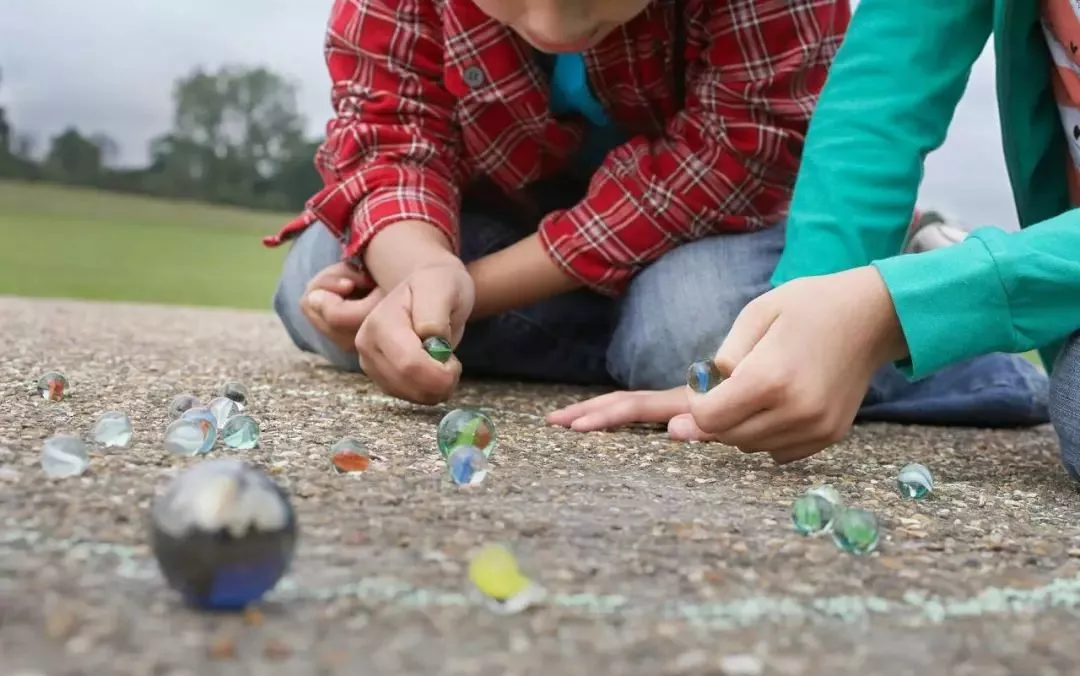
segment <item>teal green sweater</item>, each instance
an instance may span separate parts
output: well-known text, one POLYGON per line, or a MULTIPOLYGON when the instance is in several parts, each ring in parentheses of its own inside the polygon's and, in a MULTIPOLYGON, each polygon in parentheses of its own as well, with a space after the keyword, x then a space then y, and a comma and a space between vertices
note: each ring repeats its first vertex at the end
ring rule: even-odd
POLYGON ((861 0, 830 74, 810 126, 790 214, 786 248, 773 278, 774 285, 807 275, 826 274, 872 263, 880 271, 891 294, 910 350, 910 360, 902 365, 910 377, 921 377, 960 360, 993 351, 1018 352, 1039 348, 1048 368, 1066 336, 1080 328, 1080 210, 1074 210, 1067 199, 1066 139, 1050 85, 1051 63, 1038 21, 1038 0, 861 0), (899 256, 916 199, 926 155, 941 145, 976 58, 992 34, 997 61, 997 90, 1006 163, 1022 231, 1011 235, 995 228, 981 228, 961 244, 923 254, 899 256))

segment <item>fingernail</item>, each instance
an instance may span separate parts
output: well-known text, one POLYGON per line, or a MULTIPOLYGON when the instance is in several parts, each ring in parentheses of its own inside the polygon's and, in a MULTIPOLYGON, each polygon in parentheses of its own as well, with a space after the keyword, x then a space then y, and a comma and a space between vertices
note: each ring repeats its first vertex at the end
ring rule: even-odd
POLYGON ((691 437, 695 431, 693 423, 685 418, 676 417, 669 421, 668 430, 670 435, 674 437, 683 439, 691 437))
POLYGON ((591 431, 589 417, 580 417, 571 422, 570 427, 572 430, 580 432, 591 431))

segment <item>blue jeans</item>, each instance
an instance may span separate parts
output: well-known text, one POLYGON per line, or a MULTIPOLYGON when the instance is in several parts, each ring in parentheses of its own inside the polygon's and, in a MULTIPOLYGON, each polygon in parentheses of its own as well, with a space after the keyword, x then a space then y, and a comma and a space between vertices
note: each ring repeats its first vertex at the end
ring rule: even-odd
POLYGON ((1060 440, 1062 459, 1066 469, 1073 478, 1080 481, 1080 332, 1070 339, 1056 360, 1050 386, 1050 419, 1060 440))
MULTIPOLYGON (((783 225, 757 232, 714 236, 683 245, 662 256, 635 277, 620 300, 582 289, 469 324, 456 353, 466 375, 593 385, 612 385, 632 389, 665 389, 684 384, 689 362, 712 356, 745 304, 770 288, 769 279, 784 246, 783 225)), ((891 364, 875 374, 860 414, 860 420, 987 427, 1014 427, 1048 422, 1049 382, 1044 374, 1020 356, 993 353, 960 363, 912 384, 891 364)), ((340 259, 342 246, 325 227, 315 224, 298 237, 288 254, 273 304, 296 346, 323 356, 340 369, 359 371, 356 355, 342 352, 314 328, 299 310, 299 299, 313 275, 340 259)), ((535 229, 535 222, 523 224, 513 210, 483 206, 466 209, 461 218, 462 258, 468 262, 510 245, 535 229)), ((549 201, 544 208, 559 208, 549 201)))

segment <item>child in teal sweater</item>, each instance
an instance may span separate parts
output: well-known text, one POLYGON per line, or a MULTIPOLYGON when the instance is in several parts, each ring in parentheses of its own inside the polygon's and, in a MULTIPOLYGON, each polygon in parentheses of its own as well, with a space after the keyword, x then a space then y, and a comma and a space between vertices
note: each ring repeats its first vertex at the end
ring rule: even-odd
MULTIPOLYGON (((748 452, 768 452, 779 463, 805 458, 844 437, 865 403, 868 389, 881 369, 895 363, 915 388, 980 355, 1038 349, 1051 372, 1048 412, 1061 441, 1064 462, 1069 472, 1080 479, 1080 287, 1080 126, 1080 12, 1068 1, 952 0, 948 2, 861 0, 811 123, 788 223, 785 250, 772 281, 776 288, 746 306, 714 358, 730 377, 706 395, 687 394, 683 414, 670 393, 640 394, 637 405, 642 412, 668 405, 669 429, 675 438, 719 440, 748 452), (941 145, 974 63, 991 35, 994 41, 1003 147, 1022 231, 1011 234, 994 227, 980 228, 956 245, 898 257, 927 154, 941 145)), ((576 416, 561 412, 552 418, 564 423, 576 416)))
POLYGON ((882 363, 895 359, 911 378, 923 378, 965 358, 991 352, 1039 349, 1051 371, 1050 412, 1068 472, 1080 479, 1080 246, 1080 194, 1077 169, 1080 161, 1080 13, 1069 0, 953 0, 949 2, 862 0, 812 122, 789 223, 787 249, 773 278, 780 286, 745 308, 715 359, 732 377, 709 394, 691 398, 691 414, 672 423, 690 436, 705 435, 749 450, 770 452, 779 463, 804 458, 841 438, 849 428, 872 372, 882 363), (1022 232, 1010 234, 995 228, 980 229, 957 245, 910 256, 889 257, 889 249, 902 235, 903 215, 910 212, 925 155, 941 144, 973 63, 991 33, 996 47, 998 94, 1004 149, 1022 232))

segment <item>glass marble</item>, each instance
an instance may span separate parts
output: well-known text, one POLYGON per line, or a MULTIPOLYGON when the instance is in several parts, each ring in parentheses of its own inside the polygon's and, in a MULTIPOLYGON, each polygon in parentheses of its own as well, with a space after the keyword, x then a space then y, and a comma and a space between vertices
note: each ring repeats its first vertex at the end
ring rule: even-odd
POLYGON ((36 383, 36 388, 38 395, 47 400, 52 401, 60 401, 63 399, 68 386, 68 382, 64 375, 58 372, 51 371, 42 375, 36 383))
POLYGON ((693 362, 688 368, 687 377, 687 384, 694 392, 701 393, 705 393, 712 389, 722 382, 725 378, 716 366, 712 359, 693 362))
POLYGON ((451 479, 458 485, 477 485, 483 482, 489 470, 489 466, 486 456, 476 446, 462 445, 455 448, 448 457, 447 462, 451 479))
POLYGON ((133 436, 133 428, 132 423, 128 415, 118 411, 110 411, 101 415, 97 420, 93 428, 93 438, 96 443, 106 448, 126 448, 130 443, 133 436))
POLYGON ((46 475, 52 478, 66 478, 78 476, 84 473, 89 466, 89 450, 86 443, 76 436, 68 435, 57 435, 46 439, 42 447, 41 460, 41 466, 46 475))
POLYGON ((338 474, 355 473, 360 473, 368 470, 371 464, 371 455, 361 441, 351 437, 344 437, 331 446, 330 452, 332 469, 338 474))
POLYGON ((236 381, 230 381, 221 386, 218 393, 219 397, 224 397, 231 400, 236 403, 241 411, 247 406, 250 394, 248 389, 243 383, 236 381))
POLYGON ((522 572, 516 558, 508 548, 499 544, 489 544, 482 548, 470 561, 468 571, 468 578, 495 611, 508 614, 520 612, 544 597, 544 590, 522 572))
POLYGON ((220 431, 220 435, 224 444, 229 448, 246 450, 256 448, 258 444, 260 429, 258 422, 249 415, 237 414, 228 419, 220 431))
POLYGON ((205 443, 206 433, 203 424, 199 421, 182 418, 171 423, 166 430, 164 440, 165 449, 170 453, 181 456, 191 456, 198 455, 205 443))
POLYGON ((192 607, 208 610, 240 610, 260 601, 286 573, 293 558, 298 530, 294 511, 286 492, 264 473, 237 459, 227 458, 199 462, 179 475, 152 504, 149 522, 151 548, 165 581, 192 607))
POLYGON ((908 499, 922 500, 929 496, 933 489, 934 482, 931 472, 924 465, 917 463, 909 463, 902 468, 897 477, 897 489, 901 496, 908 499))
POLYGON ((879 541, 878 523, 876 517, 869 511, 858 508, 845 508, 834 518, 832 537, 837 546, 846 552, 861 555, 870 553, 877 548, 879 541))
POLYGON ((423 346, 426 352, 434 359, 442 363, 448 362, 453 354, 452 349, 448 341, 440 337, 429 337, 423 341, 423 346))
POLYGON ((797 532, 804 535, 811 535, 827 531, 832 526, 836 513, 836 506, 826 498, 817 493, 809 492, 800 496, 794 501, 791 515, 793 524, 797 532))
POLYGON ((203 454, 207 453, 212 449, 218 438, 217 422, 215 417, 209 408, 203 407, 189 409, 181 417, 182 420, 190 420, 195 422, 200 425, 204 435, 203 444, 198 451, 203 454))
POLYGON ((490 457, 497 444, 497 437, 494 425, 490 418, 479 411, 467 409, 455 409, 446 414, 439 423, 436 434, 438 447, 444 458, 448 458, 455 448, 462 446, 472 446, 481 450, 486 457, 490 457))
POLYGON ((807 492, 809 493, 819 495, 829 501, 835 508, 844 505, 841 497, 837 490, 831 484, 825 484, 814 487, 807 492))
POLYGON ((174 420, 180 418, 184 413, 193 408, 198 408, 200 405, 198 398, 189 394, 183 394, 175 396, 170 403, 168 410, 170 418, 174 420))
POLYGON ((223 427, 227 420, 240 412, 238 404, 231 399, 224 397, 217 397, 210 402, 209 408, 215 419, 216 425, 219 430, 223 427))

